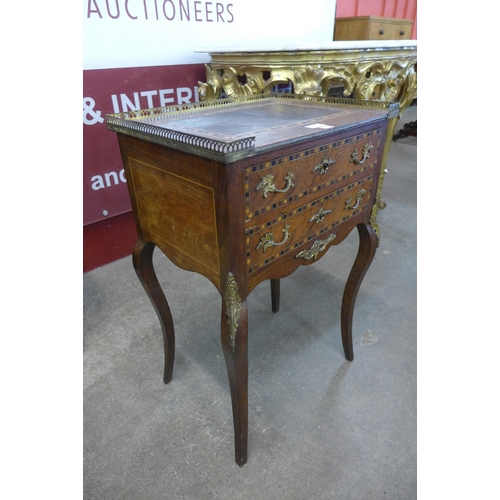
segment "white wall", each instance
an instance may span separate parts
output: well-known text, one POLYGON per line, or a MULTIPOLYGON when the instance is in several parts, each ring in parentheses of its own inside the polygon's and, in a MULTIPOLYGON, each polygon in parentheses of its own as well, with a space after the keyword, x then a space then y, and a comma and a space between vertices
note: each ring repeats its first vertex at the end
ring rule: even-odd
POLYGON ((83 69, 119 68, 201 63, 209 61, 208 55, 194 52, 199 48, 223 45, 227 47, 250 44, 323 42, 332 40, 336 0, 221 0, 217 1, 199 0, 83 0, 83 69))

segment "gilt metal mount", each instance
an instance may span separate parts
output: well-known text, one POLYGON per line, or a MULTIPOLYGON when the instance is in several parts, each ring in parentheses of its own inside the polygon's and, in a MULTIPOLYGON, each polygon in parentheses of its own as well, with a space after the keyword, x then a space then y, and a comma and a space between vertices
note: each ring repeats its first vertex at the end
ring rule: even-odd
POLYGON ((229 336, 230 346, 234 353, 236 345, 236 334, 238 327, 238 323, 241 313, 241 299, 238 292, 238 286, 232 273, 229 271, 224 298, 225 302, 227 321, 229 329, 229 336))

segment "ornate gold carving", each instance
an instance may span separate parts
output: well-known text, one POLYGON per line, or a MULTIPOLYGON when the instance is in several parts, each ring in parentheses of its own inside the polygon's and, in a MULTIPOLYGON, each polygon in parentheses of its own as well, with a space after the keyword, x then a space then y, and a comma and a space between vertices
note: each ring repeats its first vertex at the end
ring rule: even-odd
POLYGON ((351 160, 350 161, 355 163, 358 164, 363 164, 366 159, 369 158, 370 154, 374 147, 372 143, 367 143, 363 148, 362 152, 363 156, 362 160, 358 160, 358 151, 359 150, 355 149, 351 156, 351 160))
POLYGON ((302 69, 299 70, 294 73, 295 84, 294 82, 294 93, 301 95, 319 96, 323 95, 321 83, 325 73, 323 69, 318 65, 317 69, 309 65, 302 69))
POLYGON ((271 231, 261 238, 260 242, 256 248, 256 250, 262 249, 265 254, 268 247, 273 246, 279 246, 284 245, 287 240, 289 236, 289 230, 292 226, 289 224, 285 224, 284 228, 282 231, 284 234, 284 239, 279 243, 274 242, 274 235, 271 231))
POLYGON ((226 93, 229 97, 238 97, 251 95, 255 92, 251 85, 247 83, 241 84, 238 79, 238 71, 232 67, 227 67, 222 77, 223 86, 226 93))
POLYGON ((282 193, 288 191, 291 187, 295 187, 291 180, 294 178, 294 174, 289 170, 284 180, 286 181, 286 185, 284 189, 276 189, 274 181, 274 175, 270 174, 265 175, 261 180, 261 181, 256 188, 257 191, 263 191, 264 198, 267 198, 269 192, 278 192, 282 193))
POLYGON ((222 79, 216 70, 215 72, 210 64, 205 64, 206 76, 206 83, 202 82, 198 82, 198 90, 201 100, 211 100, 217 98, 219 95, 219 90, 222 85, 222 79))
POLYGON ((312 246, 309 250, 303 250, 296 255, 296 258, 302 258, 306 260, 315 259, 316 261, 317 256, 323 251, 324 251, 327 245, 336 238, 336 235, 332 234, 325 240, 316 240, 312 246))
POLYGON ((332 83, 337 82, 341 82, 344 86, 343 95, 347 97, 351 95, 354 91, 356 87, 356 82, 354 76, 344 67, 338 67, 332 66, 325 68, 325 73, 326 75, 322 82, 323 95, 327 95, 332 83))
POLYGON ((224 301, 225 299, 226 314, 228 318, 227 322, 229 327, 229 332, 230 346, 234 352, 236 345, 236 334, 238 327, 238 323, 241 313, 241 299, 238 292, 238 286, 232 273, 229 271, 226 286, 224 301))
POLYGON ((309 221, 309 222, 313 222, 318 223, 322 222, 327 214, 332 212, 332 210, 325 210, 322 208, 321 207, 317 214, 314 215, 309 221))
POLYGON ((353 207, 352 205, 351 207, 352 197, 350 197, 346 200, 345 205, 345 209, 353 209, 351 210, 358 208, 359 205, 366 191, 365 189, 362 189, 357 192, 356 197, 356 203, 353 207))
POLYGON ((270 91, 275 84, 291 82, 294 93, 315 96, 327 96, 332 82, 341 82, 344 86, 343 95, 365 100, 399 101, 401 110, 409 105, 417 89, 416 57, 416 47, 402 43, 401 47, 306 51, 294 51, 247 52, 239 53, 229 52, 211 53, 211 65, 206 65, 208 90, 200 81, 200 95, 202 100, 220 97, 221 89, 229 96, 240 96, 270 91))
POLYGON ((409 105, 416 90, 416 77, 415 66, 417 61, 415 56, 408 59, 382 59, 378 61, 361 61, 353 67, 353 71, 357 74, 356 80, 357 84, 354 97, 369 100, 373 99, 393 102, 399 100, 401 109, 409 105))
POLYGON ((319 171, 320 174, 324 174, 328 171, 329 167, 335 163, 335 160, 329 159, 330 158, 325 158, 324 160, 314 167, 312 171, 313 173, 317 171, 319 171))

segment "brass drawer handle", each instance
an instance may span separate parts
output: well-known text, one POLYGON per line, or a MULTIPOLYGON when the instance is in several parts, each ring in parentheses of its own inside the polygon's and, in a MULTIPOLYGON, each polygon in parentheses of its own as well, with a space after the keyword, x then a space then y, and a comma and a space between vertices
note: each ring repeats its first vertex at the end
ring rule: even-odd
POLYGON ((337 161, 327 158, 323 159, 319 164, 314 167, 312 171, 313 173, 317 171, 321 174, 325 174, 328 170, 330 166, 334 164, 337 161))
POLYGON ((274 240, 274 235, 271 231, 261 238, 260 242, 256 248, 256 250, 262 249, 265 254, 268 247, 273 246, 279 246, 284 245, 287 240, 289 236, 289 230, 292 226, 289 224, 285 224, 284 229, 281 231, 284 233, 284 237, 282 241, 277 244, 274 240))
POLYGON ((369 158, 370 153, 373 149, 374 147, 372 143, 367 143, 363 148, 362 153, 363 151, 363 156, 362 160, 358 160, 357 155, 358 157, 358 151, 359 150, 355 149, 351 156, 351 162, 353 162, 357 164, 363 164, 366 159, 369 158))
POLYGON ((316 259, 319 254, 320 253, 325 250, 326 246, 335 239, 336 235, 332 234, 325 240, 316 240, 312 246, 309 250, 303 250, 296 255, 296 258, 302 258, 306 260, 316 259))
POLYGON ((295 187, 291 180, 294 178, 294 174, 289 170, 284 180, 286 181, 286 185, 284 189, 280 189, 276 188, 274 181, 274 175, 270 174, 265 175, 261 180, 261 181, 256 188, 257 191, 263 191, 263 197, 267 198, 269 192, 278 192, 282 193, 288 191, 291 187, 295 187))
POLYGON ((345 205, 345 209, 356 209, 359 205, 366 191, 365 189, 362 189, 357 192, 356 197, 356 204, 353 206, 350 205, 352 201, 352 197, 349 197, 346 201, 345 205))
POLYGON ((327 214, 332 212, 332 210, 325 210, 322 208, 321 207, 317 214, 314 215, 309 221, 309 222, 313 222, 318 223, 323 222, 324 219, 327 214))

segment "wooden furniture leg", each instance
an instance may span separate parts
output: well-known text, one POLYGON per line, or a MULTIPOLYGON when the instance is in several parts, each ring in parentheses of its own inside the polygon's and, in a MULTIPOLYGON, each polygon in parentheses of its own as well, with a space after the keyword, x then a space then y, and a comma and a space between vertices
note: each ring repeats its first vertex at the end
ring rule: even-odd
POLYGON ((413 121, 406 124, 404 124, 403 128, 399 130, 399 132, 393 136, 393 141, 410 136, 418 137, 417 136, 417 121, 413 121))
POLYGON ((280 279, 272 279, 270 280, 271 284, 271 296, 272 308, 272 312, 276 313, 279 311, 280 303, 280 279))
POLYGON ((134 268, 139 279, 152 303, 157 314, 161 325, 163 336, 165 360, 163 381, 166 384, 170 382, 172 378, 175 350, 175 339, 174 328, 170 308, 156 276, 153 265, 152 258, 155 244, 151 242, 144 243, 139 239, 134 248, 133 253, 133 262, 134 268))
POLYGON ((354 307, 358 291, 362 281, 374 257, 378 245, 376 233, 372 227, 367 224, 362 223, 357 225, 359 236, 359 246, 358 253, 345 286, 342 302, 341 313, 341 334, 344 352, 347 360, 351 361, 354 359, 352 337, 352 324, 354 307))
POLYGON ((229 381, 232 404, 234 431, 235 453, 235 461, 241 467, 247 462, 248 416, 248 313, 246 300, 239 302, 239 297, 236 296, 236 300, 223 300, 221 324, 221 342, 226 364, 229 381))

